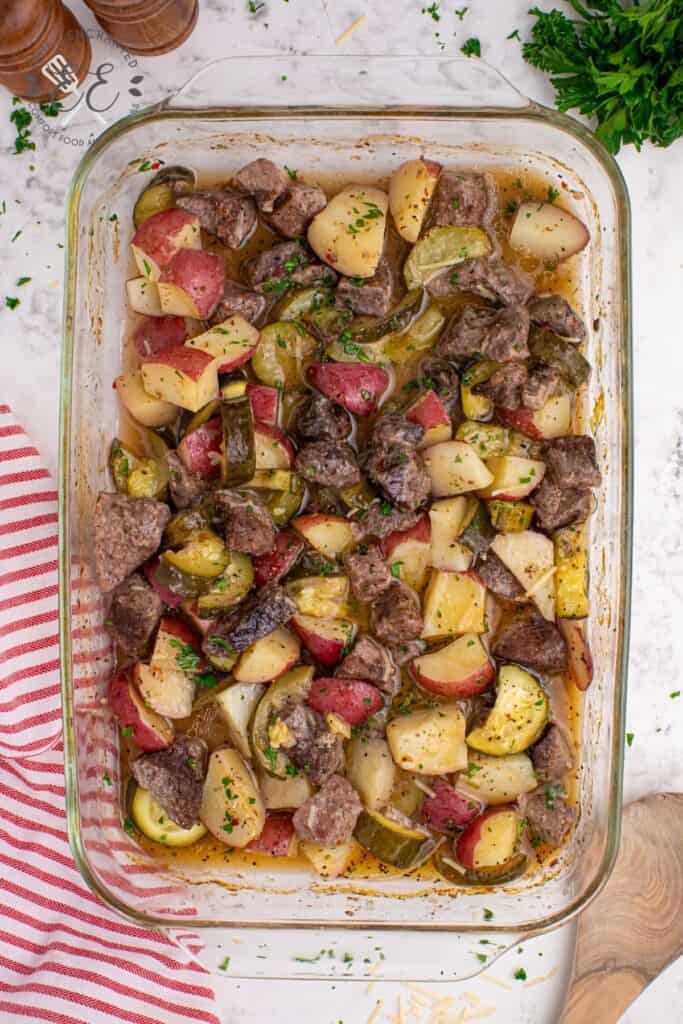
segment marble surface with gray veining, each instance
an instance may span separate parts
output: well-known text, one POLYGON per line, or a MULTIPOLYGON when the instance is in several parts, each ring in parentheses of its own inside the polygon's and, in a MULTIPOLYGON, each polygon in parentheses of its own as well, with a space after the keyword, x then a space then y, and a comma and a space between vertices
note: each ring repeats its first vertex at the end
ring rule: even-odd
MULTIPOLYGON (((633 739, 626 751, 625 796, 629 800, 652 791, 683 789, 683 699, 670 696, 683 688, 683 331, 679 302, 683 293, 683 248, 679 234, 683 218, 683 140, 666 150, 627 148, 618 158, 629 188, 633 211, 635 438, 636 479, 634 589, 627 730, 633 739)), ((326 0, 267 0, 255 15, 249 13, 247 0, 201 0, 198 28, 182 48, 164 57, 141 59, 134 66, 95 33, 93 67, 111 63, 120 95, 115 106, 118 116, 135 104, 160 101, 213 59, 238 53, 274 52, 455 55, 468 36, 480 38, 483 57, 500 70, 524 94, 551 105, 553 93, 544 76, 524 64, 518 40, 505 38, 516 28, 524 38, 529 29, 528 0, 462 0, 462 19, 454 13, 457 3, 431 5, 437 21, 424 0, 326 0), (363 14, 368 19, 341 48, 334 41, 363 14)), ((93 113, 77 114, 59 134, 46 135, 53 122, 34 125, 35 151, 14 155, 10 96, 0 96, 0 294, 21 299, 18 308, 0 307, 0 338, 4 353, 2 400, 10 403, 52 469, 56 468, 65 199, 77 162, 103 123, 93 113), (21 277, 31 277, 29 284, 16 285, 21 277)), ((309 1016, 302 1016, 301 1001, 281 992, 281 983, 259 984, 260 1009, 254 1010, 254 988, 246 984, 230 989, 226 1021, 266 1020, 265 1006, 282 1009, 292 999, 292 1020, 352 1024, 366 1019, 383 987, 370 994, 364 985, 333 991, 323 984, 310 988, 309 1016)), ((551 1021, 550 1001, 532 1012, 540 985, 494 1020, 551 1021)), ((532 951, 549 949, 543 970, 568 947, 550 936, 532 951)), ((516 963, 508 957, 495 966, 498 978, 510 980, 516 963)), ((91 14, 76 0, 70 5, 85 26, 96 28, 91 14)), ((491 984, 486 994, 499 1007, 513 997, 491 984)), ((386 1013, 396 1013, 396 987, 387 986, 386 1013)), ((559 0, 541 7, 563 6, 559 0)))

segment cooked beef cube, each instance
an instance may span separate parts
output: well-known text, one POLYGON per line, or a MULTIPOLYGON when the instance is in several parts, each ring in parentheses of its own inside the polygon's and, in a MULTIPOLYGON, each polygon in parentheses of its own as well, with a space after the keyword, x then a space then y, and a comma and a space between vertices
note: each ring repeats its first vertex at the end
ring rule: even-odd
POLYGON ((392 276, 389 263, 382 259, 374 276, 365 279, 342 277, 336 289, 336 304, 338 308, 348 309, 355 315, 364 315, 378 317, 384 316, 390 308, 392 296, 392 276))
POLYGON ((525 306, 511 306, 498 310, 486 308, 467 306, 449 322, 436 345, 436 354, 461 363, 473 356, 479 354, 498 362, 506 362, 528 358, 529 315, 525 306))
POLYGON ((316 259, 309 249, 298 241, 288 241, 276 245, 245 261, 242 268, 250 285, 263 293, 278 292, 294 285, 333 284, 337 278, 336 273, 316 259))
POLYGON ((490 549, 478 558, 472 571, 483 585, 494 594, 500 597, 511 600, 524 595, 524 589, 516 578, 507 568, 495 552, 490 549))
POLYGON ((557 335, 579 341, 583 340, 586 334, 585 325, 566 300, 560 296, 555 294, 544 296, 538 296, 531 299, 528 304, 529 313, 532 323, 550 331, 557 335))
POLYGON ((423 630, 423 622, 419 597, 408 585, 400 581, 395 581, 377 597, 370 610, 370 629, 380 641, 390 644, 397 644, 418 638, 423 630))
POLYGON ((201 227, 233 250, 239 248, 251 233, 255 226, 257 218, 256 206, 251 198, 241 193, 225 189, 215 189, 182 194, 176 196, 176 205, 198 217, 201 227))
POLYGON ((493 373, 488 380, 474 386, 472 390, 476 394, 483 395, 492 401, 494 405, 513 410, 518 409, 522 403, 522 391, 527 379, 527 370, 525 364, 512 362, 505 364, 493 373))
POLYGON ((391 501, 400 507, 412 510, 419 508, 429 496, 431 484, 429 475, 418 455, 402 447, 396 447, 389 449, 374 449, 366 461, 366 471, 369 479, 378 486, 391 501))
POLYGON ((433 389, 443 402, 454 426, 458 425, 462 417, 460 394, 460 381, 458 372, 451 364, 444 360, 429 356, 422 360, 419 366, 418 379, 423 386, 433 389))
POLYGON ((203 650, 207 655, 221 657, 244 650, 257 640, 272 633, 275 629, 289 621, 296 610, 296 605, 277 582, 269 582, 237 608, 218 618, 203 642, 203 650))
POLYGON ((384 692, 392 696, 396 693, 400 684, 400 677, 395 663, 390 653, 370 636, 364 635, 359 638, 350 654, 345 657, 335 671, 336 677, 363 679, 371 682, 384 692))
POLYGON ((239 315, 252 324, 257 323, 263 315, 268 304, 267 299, 260 293, 249 289, 231 280, 226 280, 223 295, 216 309, 210 319, 210 324, 215 325, 234 315, 239 315))
POLYGON ((163 531, 171 515, 169 507, 163 503, 149 498, 132 498, 121 494, 101 493, 97 500, 94 517, 94 542, 96 571, 101 591, 109 592, 156 552, 160 544, 163 531))
POLYGON ((293 820, 296 833, 302 840, 314 842, 326 848, 331 849, 350 840, 358 818, 362 810, 362 805, 355 790, 346 779, 338 775, 333 775, 317 793, 304 802, 294 815, 293 820))
POLYGON ((321 188, 313 185, 299 184, 291 184, 284 198, 267 218, 269 225, 282 236, 291 239, 297 238, 304 235, 308 226, 314 217, 326 207, 327 201, 325 194, 321 188))
POLYGON ((301 405, 297 409, 294 428, 296 433, 303 438, 314 440, 342 440, 348 437, 352 430, 352 423, 350 415, 346 409, 317 392, 309 392, 301 405))
POLYGON ((530 751, 531 757, 537 777, 542 782, 556 783, 561 781, 567 773, 571 771, 574 766, 574 757, 571 745, 561 729, 556 725, 550 725, 540 740, 533 745, 530 751))
POLYGON ((228 490, 222 490, 215 493, 215 505, 223 516, 225 524, 225 537, 227 546, 232 550, 257 556, 269 553, 275 545, 276 529, 269 511, 255 497, 247 497, 228 490))
POLYGON ((292 704, 280 717, 280 721, 285 725, 292 737, 292 742, 283 748, 294 765, 305 771, 316 785, 321 785, 343 765, 343 743, 341 737, 327 729, 323 717, 304 703, 292 704))
POLYGON ((202 478, 192 473, 187 468, 175 451, 168 451, 165 456, 169 472, 169 488, 172 500, 177 509, 184 509, 191 506, 201 499, 208 489, 208 482, 202 478))
POLYGON ((576 812, 574 808, 569 806, 563 798, 555 793, 551 787, 547 786, 535 790, 531 793, 520 798, 520 805, 522 812, 528 823, 528 828, 530 835, 553 847, 559 846, 573 825, 576 818, 576 812))
POLYGON ((144 754, 133 761, 130 766, 131 773, 141 787, 147 789, 168 815, 173 822, 186 829, 198 824, 204 779, 206 774, 208 748, 204 740, 198 737, 178 735, 170 748, 155 752, 144 754))
POLYGON ((395 531, 407 530, 415 524, 422 513, 418 511, 411 511, 401 510, 393 507, 386 501, 376 500, 369 505, 367 511, 359 516, 356 521, 364 537, 376 537, 380 539, 395 531))
POLYGON ((260 211, 264 213, 271 213, 277 200, 286 193, 288 182, 284 173, 271 161, 263 158, 259 158, 247 164, 237 172, 234 179, 237 185, 255 198, 260 211))
POLYGON ((432 203, 430 222, 434 225, 464 225, 487 226, 496 209, 496 193, 495 182, 489 174, 474 172, 461 172, 445 170, 440 175, 432 203))
POLYGON ((375 600, 394 581, 391 573, 384 560, 378 544, 361 544, 355 551, 346 555, 344 561, 353 594, 360 602, 369 603, 375 600))
POLYGON ((462 262, 441 271, 427 282, 427 289, 433 297, 446 297, 459 291, 468 291, 494 302, 504 305, 525 305, 533 293, 534 279, 528 274, 495 258, 480 257, 462 262))
POLYGON ((592 495, 590 490, 586 488, 570 488, 562 487, 546 477, 534 492, 530 499, 536 510, 537 523, 542 530, 549 533, 573 523, 587 519, 592 509, 592 495))
POLYGON ((418 424, 408 420, 403 416, 397 413, 392 413, 380 417, 374 425, 370 441, 370 447, 384 449, 403 448, 414 449, 424 436, 424 428, 418 424))
POLYGON ((305 444, 297 454, 295 463, 297 471, 308 480, 324 487, 346 487, 357 483, 361 480, 355 452, 348 444, 334 440, 321 440, 305 444))
POLYGON ((542 457, 546 464, 549 478, 563 488, 588 488, 600 485, 601 477, 596 461, 595 443, 592 437, 585 435, 557 437, 543 445, 542 457))
POLYGON ((563 635, 555 624, 546 620, 534 607, 528 606, 517 613, 498 630, 491 650, 495 658, 516 662, 541 672, 560 672, 567 668, 567 647, 563 635))
POLYGON ((522 390, 522 406, 534 410, 540 410, 555 393, 562 377, 557 369, 545 364, 539 364, 532 367, 522 390))
POLYGON ((158 595, 139 574, 132 574, 114 589, 106 625, 113 638, 125 653, 135 658, 143 653, 162 614, 162 601, 158 595))
POLYGON ((427 648, 425 642, 421 640, 414 640, 393 645, 390 649, 394 661, 399 667, 424 654, 427 648))

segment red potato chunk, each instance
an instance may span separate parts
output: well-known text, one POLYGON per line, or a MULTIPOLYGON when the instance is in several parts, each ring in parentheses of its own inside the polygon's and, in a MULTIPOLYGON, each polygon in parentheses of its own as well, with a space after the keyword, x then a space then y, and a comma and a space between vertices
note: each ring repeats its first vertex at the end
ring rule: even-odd
POLYGON ((291 857, 296 855, 298 843, 291 815, 267 813, 263 830, 260 836, 247 844, 246 850, 269 856, 280 857, 291 857))
POLYGON ((148 279, 155 281, 159 279, 160 275, 176 254, 183 250, 199 251, 201 244, 200 226, 198 219, 192 214, 177 207, 155 214, 147 219, 136 231, 131 242, 134 257, 141 275, 148 279))
POLYGON ((169 316, 153 317, 148 315, 136 330, 133 337, 133 343, 136 351, 140 357, 145 358, 156 355, 170 348, 181 345, 187 340, 188 334, 186 323, 184 317, 169 316))
POLYGON ((357 363, 314 363, 308 368, 307 375, 308 382, 330 399, 345 407, 349 411, 360 416, 368 416, 374 412, 389 383, 388 373, 383 368, 357 363))
POLYGON ((374 686, 364 680, 338 678, 320 678, 313 681, 307 699, 308 705, 323 715, 332 713, 343 719, 351 726, 360 725, 383 706, 383 698, 381 692, 374 686))
POLYGON ((279 407, 279 392, 274 387, 247 383, 247 394, 251 407, 253 419, 269 426, 277 426, 279 407))
POLYGON ((434 795, 426 797, 421 806, 421 815, 424 822, 429 826, 439 832, 448 832, 454 829, 466 826, 477 817, 481 810, 480 805, 457 792, 452 786, 442 779, 437 779, 430 785, 434 795))
POLYGON ((157 751, 169 746, 173 742, 174 730, 172 723, 146 706, 125 670, 115 675, 109 684, 109 704, 122 729, 132 729, 132 738, 140 749, 147 752, 157 751))
POLYGON ((202 250, 180 249, 163 269, 159 281, 159 294, 162 311, 166 314, 191 317, 202 320, 208 319, 214 311, 222 297, 225 283, 225 272, 223 260, 220 256, 202 250))
POLYGON ((165 605, 171 608, 179 607, 183 602, 183 597, 173 592, 169 588, 158 582, 156 574, 159 564, 159 559, 156 558, 144 567, 144 574, 149 583, 161 599, 165 605))
POLYGON ((254 575, 255 584, 260 587, 271 581, 277 581, 289 571, 301 555, 305 545, 303 539, 292 530, 284 529, 278 532, 273 549, 266 554, 257 556, 253 559, 254 575))
POLYGON ((178 447, 178 454, 189 472, 203 479, 213 479, 220 475, 221 454, 223 442, 223 435, 221 422, 219 417, 214 417, 184 437, 178 447))
POLYGON ((294 462, 295 454, 293 446, 286 434, 277 427, 258 421, 254 421, 254 436, 256 469, 270 470, 275 469, 291 469, 294 462))

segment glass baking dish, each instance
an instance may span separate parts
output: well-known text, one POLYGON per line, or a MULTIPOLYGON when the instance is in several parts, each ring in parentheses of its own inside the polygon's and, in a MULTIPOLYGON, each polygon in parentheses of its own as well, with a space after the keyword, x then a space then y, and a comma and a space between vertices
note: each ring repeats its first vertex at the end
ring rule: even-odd
POLYGON ((263 57, 230 59, 211 65, 168 102, 121 120, 97 140, 78 167, 69 202, 62 391, 60 491, 62 676, 68 822, 74 857, 88 885, 111 906, 140 924, 169 929, 177 937, 201 928, 202 960, 213 968, 230 951, 232 975, 276 977, 339 976, 336 958, 292 955, 322 947, 355 950, 354 963, 345 960, 342 977, 362 977, 370 960, 379 960, 373 976, 437 980, 469 975, 482 967, 472 951, 483 935, 497 953, 524 936, 557 926, 578 912, 607 880, 619 843, 631 561, 631 436, 630 229, 628 196, 617 165, 588 130, 574 120, 526 100, 484 62, 456 59, 263 57), (121 824, 117 729, 104 695, 112 658, 100 598, 91 576, 91 521, 96 493, 109 487, 106 453, 119 416, 111 382, 119 371, 126 314, 124 281, 129 274, 127 246, 134 202, 147 176, 138 172, 140 158, 185 164, 218 178, 260 155, 324 178, 342 174, 346 180, 374 180, 420 152, 451 166, 524 167, 568 187, 564 194, 591 232, 592 244, 579 257, 579 303, 590 326, 587 353, 593 369, 583 411, 595 435, 603 479, 591 528, 592 611, 590 632, 596 666, 595 681, 586 694, 582 718, 583 764, 579 774, 580 822, 567 848, 532 877, 486 892, 403 878, 324 882, 298 869, 239 870, 226 863, 218 880, 199 867, 160 871, 127 835, 121 824))

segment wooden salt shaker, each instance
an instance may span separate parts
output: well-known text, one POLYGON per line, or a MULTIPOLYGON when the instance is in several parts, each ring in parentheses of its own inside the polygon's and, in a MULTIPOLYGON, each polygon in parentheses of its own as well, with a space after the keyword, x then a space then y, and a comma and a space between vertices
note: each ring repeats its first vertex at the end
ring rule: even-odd
POLYGON ((198 0, 85 0, 88 7, 92 10, 103 29, 124 48, 132 53, 148 56, 158 55, 171 51, 183 43, 193 31, 198 15, 198 0))
POLYGON ((62 99, 85 78, 90 64, 91 50, 89 39, 71 12, 58 0, 15 0, 8 3, 0 3, 0 82, 15 95, 27 100, 37 102, 62 99))

